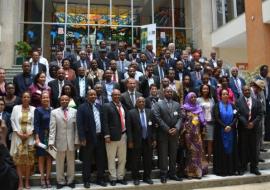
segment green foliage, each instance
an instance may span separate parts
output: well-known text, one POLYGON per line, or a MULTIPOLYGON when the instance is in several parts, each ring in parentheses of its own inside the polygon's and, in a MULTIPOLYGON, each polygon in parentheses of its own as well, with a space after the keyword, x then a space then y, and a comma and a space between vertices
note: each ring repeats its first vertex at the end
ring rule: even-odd
POLYGON ((253 81, 255 80, 256 76, 258 76, 260 72, 260 65, 258 68, 257 66, 255 70, 250 72, 251 71, 242 71, 242 75, 245 80, 247 84, 249 84, 253 81))
POLYGON ((27 42, 23 41, 18 41, 15 46, 16 52, 17 50, 17 55, 22 56, 20 57, 26 58, 28 56, 31 49, 31 47, 27 42))

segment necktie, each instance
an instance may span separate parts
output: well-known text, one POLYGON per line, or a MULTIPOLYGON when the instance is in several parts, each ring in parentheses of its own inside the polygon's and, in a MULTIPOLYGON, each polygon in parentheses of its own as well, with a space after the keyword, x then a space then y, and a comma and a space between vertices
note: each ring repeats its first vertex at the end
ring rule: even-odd
POLYGON ((114 75, 116 75, 114 71, 112 78, 113 81, 116 82, 116 76, 114 75))
POLYGON ((135 106, 135 103, 134 92, 132 92, 131 91, 130 96, 133 106, 135 106))
POLYGON ((99 133, 101 129, 100 116, 98 109, 94 106, 96 105, 93 105, 94 118, 96 126, 96 133, 99 133))
POLYGON ((68 111, 66 107, 64 110, 64 118, 67 122, 68 116, 68 111))
POLYGON ((124 122, 123 114, 121 110, 121 105, 117 105, 118 110, 120 117, 121 125, 122 133, 125 129, 124 122))
POLYGON ((251 118, 251 106, 250 101, 251 100, 247 99, 246 100, 249 110, 249 116, 248 120, 252 119, 251 118))
POLYGON ((142 127, 142 135, 143 139, 146 139, 147 135, 147 126, 145 120, 144 112, 142 109, 140 112, 140 119, 142 127))
POLYGON ((200 80, 201 79, 200 74, 200 72, 196 72, 197 74, 197 80, 200 80))
POLYGON ((237 90, 240 96, 242 93, 240 86, 239 86, 237 78, 234 79, 237 90))
POLYGON ((160 76, 162 80, 164 78, 164 74, 163 69, 159 67, 160 69, 160 76))
POLYGON ((60 86, 59 91, 59 96, 58 97, 62 96, 61 95, 63 85, 63 81, 59 81, 60 86))
POLYGON ((121 67, 122 73, 124 73, 124 63, 125 62, 121 61, 121 65, 122 69, 121 67))
POLYGON ((83 61, 83 66, 86 70, 87 69, 87 65, 85 61, 83 61))

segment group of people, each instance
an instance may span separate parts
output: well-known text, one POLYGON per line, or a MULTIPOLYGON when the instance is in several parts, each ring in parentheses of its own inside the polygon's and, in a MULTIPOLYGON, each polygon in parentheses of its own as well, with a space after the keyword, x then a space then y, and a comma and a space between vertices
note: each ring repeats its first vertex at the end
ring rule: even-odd
POLYGON ((126 186, 125 170, 131 170, 134 185, 139 185, 141 178, 145 183, 152 184, 151 173, 153 166, 153 153, 156 148, 161 183, 166 183, 168 179, 181 181, 183 177, 201 179, 208 171, 208 165, 213 163, 213 173, 220 176, 243 175, 250 162, 250 172, 259 175, 258 162, 263 161, 260 157, 260 151, 265 151, 262 147, 262 142, 270 139, 269 115, 270 103, 268 65, 261 65, 259 75, 248 85, 243 78, 238 76, 238 68, 225 68, 221 59, 217 59, 215 51, 211 52, 210 59, 202 56, 202 51, 198 49, 193 51, 188 47, 182 51, 177 51, 173 42, 162 49, 159 57, 154 54, 152 45, 148 44, 145 51, 141 53, 135 45, 128 49, 125 42, 113 43, 109 49, 105 41, 99 43, 99 51, 93 51, 91 43, 77 55, 65 50, 65 44, 61 41, 54 60, 49 63, 42 55, 41 48, 33 49, 31 59, 22 63, 22 72, 14 77, 13 83, 6 83, 5 78, 5 70, 0 67, 0 144, 8 149, 15 165, 18 177, 18 188, 30 188, 29 178, 32 173, 37 157, 39 171, 41 175, 40 183, 42 188, 51 187, 50 177, 53 158, 49 150, 55 150, 57 189, 66 186, 75 187, 75 158, 82 160, 82 177, 85 188, 89 188, 95 163, 96 173, 96 184, 107 187, 106 169, 108 169, 110 185, 115 186, 117 182, 126 186), (143 172, 140 176, 140 163, 142 163, 143 172), (67 166, 66 178, 64 173, 67 166))

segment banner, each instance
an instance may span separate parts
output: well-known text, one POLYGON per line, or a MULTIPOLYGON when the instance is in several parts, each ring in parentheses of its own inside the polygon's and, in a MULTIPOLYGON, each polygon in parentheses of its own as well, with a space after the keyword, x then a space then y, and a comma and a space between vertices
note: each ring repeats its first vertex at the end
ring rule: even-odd
POLYGON ((157 53, 156 52, 156 24, 148 24, 150 25, 145 25, 141 26, 141 51, 143 52, 145 49, 147 44, 149 44, 149 43, 153 45, 153 52, 157 53))

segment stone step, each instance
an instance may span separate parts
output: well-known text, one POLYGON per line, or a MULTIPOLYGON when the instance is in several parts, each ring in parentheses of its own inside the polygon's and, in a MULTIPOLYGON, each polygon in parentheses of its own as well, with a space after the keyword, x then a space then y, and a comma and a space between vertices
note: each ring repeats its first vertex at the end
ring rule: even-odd
MULTIPOLYGON (((213 175, 208 175, 204 177, 200 180, 192 179, 194 180, 184 180, 180 182, 173 181, 169 180, 166 184, 161 184, 159 180, 159 179, 156 178, 152 181, 154 181, 154 185, 150 185, 143 183, 140 184, 140 186, 134 186, 132 182, 133 181, 127 181, 130 183, 126 186, 118 184, 117 185, 113 187, 109 185, 105 188, 94 184, 91 184, 91 188, 89 189, 97 190, 101 189, 105 189, 116 190, 114 189, 123 190, 160 190, 189 189, 195 189, 226 186, 236 185, 267 182, 270 181, 270 170, 263 170, 261 176, 256 176, 248 173, 242 176, 235 176, 221 177, 213 175)), ((84 188, 82 183, 77 183, 76 186, 75 190, 83 190, 84 188)), ((37 190, 41 188, 38 186, 34 186, 30 189, 35 190, 37 190)), ((64 188, 62 188, 66 190, 71 188, 65 187, 64 188)))
MULTIPOLYGON (((270 159, 266 159, 264 163, 260 163, 259 166, 260 171, 269 170, 269 176, 270 174, 270 159)), ((37 171, 32 177, 31 175, 31 184, 34 185, 39 185, 40 183, 40 175, 37 171)), ((75 176, 76 180, 76 183, 82 183, 82 176, 81 171, 75 170, 76 172, 75 176)), ((158 179, 159 177, 159 168, 158 170, 157 168, 152 170, 152 178, 154 179, 158 179)), ((56 183, 56 173, 54 170, 51 175, 51 183, 54 184, 56 183)), ((126 173, 126 179, 131 181, 132 179, 131 173, 132 172, 128 171, 126 173)), ((208 170, 210 176, 212 173, 212 169, 213 169, 211 165, 210 165, 208 170)), ((108 171, 106 171, 106 176, 108 176, 108 171)), ((93 175, 93 178, 95 178, 95 172, 93 175)), ((141 169, 140 173, 142 174, 143 172, 141 169)), ((76 166, 78 164, 77 160, 76 162, 76 166)))

